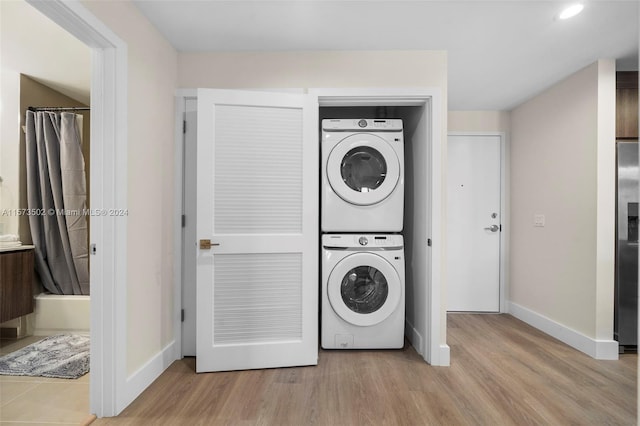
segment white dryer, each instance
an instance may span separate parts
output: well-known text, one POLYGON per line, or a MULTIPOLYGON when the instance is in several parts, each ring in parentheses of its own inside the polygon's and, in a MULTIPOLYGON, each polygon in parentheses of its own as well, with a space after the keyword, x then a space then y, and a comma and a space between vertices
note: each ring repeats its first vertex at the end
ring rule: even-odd
POLYGON ((324 234, 322 238, 323 252, 322 269, 321 344, 324 349, 371 349, 402 348, 404 344, 405 298, 405 282, 403 236, 398 234, 324 234))
POLYGON ((321 227, 323 232, 401 232, 403 227, 404 187, 404 153, 403 124, 401 119, 323 119, 322 124, 322 135, 321 148, 322 166, 321 227))

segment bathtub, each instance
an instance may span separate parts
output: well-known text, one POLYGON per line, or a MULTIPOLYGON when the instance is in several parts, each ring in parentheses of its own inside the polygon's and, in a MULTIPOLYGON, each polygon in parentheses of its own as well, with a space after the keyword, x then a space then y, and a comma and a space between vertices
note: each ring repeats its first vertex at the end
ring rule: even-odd
POLYGON ((83 334, 88 336, 90 328, 90 296, 75 296, 57 295, 44 293, 35 296, 35 306, 34 315, 33 334, 37 336, 46 336, 63 333, 83 334))

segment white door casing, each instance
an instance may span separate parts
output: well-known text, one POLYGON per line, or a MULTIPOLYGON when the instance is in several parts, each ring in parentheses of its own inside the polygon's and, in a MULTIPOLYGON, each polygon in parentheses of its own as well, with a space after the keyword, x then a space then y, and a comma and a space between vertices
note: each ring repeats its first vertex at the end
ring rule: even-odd
POLYGON ((318 115, 317 98, 307 95, 201 89, 198 91, 197 234, 199 239, 210 239, 213 245, 210 249, 197 249, 197 312, 196 371, 202 372, 317 364, 318 276, 318 156, 317 141, 318 115))
POLYGON ((501 221, 502 217, 501 200, 501 137, 497 135, 452 135, 448 137, 447 213, 447 266, 448 274, 447 299, 448 311, 500 312, 500 279, 501 221))
POLYGON ((186 98, 182 107, 184 108, 183 141, 182 155, 183 159, 182 166, 182 206, 181 215, 185 216, 181 236, 182 263, 181 272, 181 294, 182 306, 181 321, 182 334, 181 343, 183 356, 196 356, 196 260, 197 256, 196 201, 197 175, 196 171, 197 155, 197 98, 186 98))

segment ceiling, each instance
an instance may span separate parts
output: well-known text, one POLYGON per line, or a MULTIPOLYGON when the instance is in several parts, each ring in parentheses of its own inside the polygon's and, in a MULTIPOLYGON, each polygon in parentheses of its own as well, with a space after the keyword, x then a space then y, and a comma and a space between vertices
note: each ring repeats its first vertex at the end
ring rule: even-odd
MULTIPOLYGON (((304 0, 299 1, 133 0, 137 7, 180 52, 223 51, 378 50, 448 50, 448 89, 450 110, 509 110, 560 80, 600 58, 616 58, 618 70, 637 70, 640 8, 637 0, 613 1, 609 0, 589 1, 581 14, 567 21, 559 21, 555 17, 566 2, 552 0, 540 1, 514 0, 490 1, 479 0, 467 1, 352 1, 304 0)), ((2 66, 10 66, 84 103, 89 103, 90 65, 90 50, 24 1, 0 1, 2 12, 2 32, 11 36, 3 40, 2 66)))
POLYGON ((493 1, 474 0, 470 1, 355 1, 303 0, 299 1, 133 0, 136 5, 177 50, 185 52, 231 51, 388 50, 446 50, 448 54, 448 89, 450 110, 509 110, 569 75, 601 58, 617 59, 617 70, 638 70, 638 41, 639 3, 635 0, 606 0, 586 1, 584 12, 564 22, 556 18, 566 1, 542 1, 511 0, 493 1))

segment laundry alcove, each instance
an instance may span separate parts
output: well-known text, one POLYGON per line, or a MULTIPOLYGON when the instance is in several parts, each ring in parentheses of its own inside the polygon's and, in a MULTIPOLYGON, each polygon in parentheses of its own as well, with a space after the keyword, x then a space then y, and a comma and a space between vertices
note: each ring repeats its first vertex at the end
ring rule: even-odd
MULTIPOLYGON (((307 93, 288 94, 302 98, 301 102, 313 109, 311 114, 305 113, 306 126, 313 120, 314 136, 304 141, 305 149, 315 149, 316 168, 314 172, 319 175, 319 145, 320 121, 324 118, 398 118, 403 119, 405 136, 405 208, 404 229, 406 269, 406 322, 405 333, 417 351, 432 365, 449 365, 449 348, 446 344, 446 311, 443 301, 442 277, 443 217, 443 172, 445 115, 440 89, 404 89, 309 89, 307 93)), ((185 309, 181 336, 184 356, 195 355, 197 346, 201 344, 196 337, 196 329, 200 325, 195 319, 196 302, 200 297, 195 290, 197 266, 193 255, 200 250, 196 247, 197 239, 208 239, 212 237, 197 234, 196 201, 197 190, 193 186, 201 185, 194 161, 203 154, 192 149, 198 144, 196 127, 201 130, 202 120, 209 120, 216 112, 203 117, 195 100, 210 90, 180 90, 177 96, 177 129, 183 130, 182 122, 186 121, 186 132, 176 131, 176 153, 180 158, 181 170, 175 172, 181 181, 175 185, 182 195, 177 198, 176 212, 185 215, 184 228, 180 230, 183 243, 175 267, 182 269, 181 309, 185 309)), ((316 272, 313 284, 317 289, 319 236, 318 231, 311 238, 314 247, 315 266, 308 263, 304 266, 316 272)), ((317 224, 319 214, 318 203, 319 193, 316 177, 315 194, 315 219, 317 224)), ((224 95, 250 92, 231 90, 212 90, 224 95)), ((316 306, 307 307, 317 314, 318 306, 315 299, 316 306)), ((246 99, 242 103, 252 103, 246 99)))

